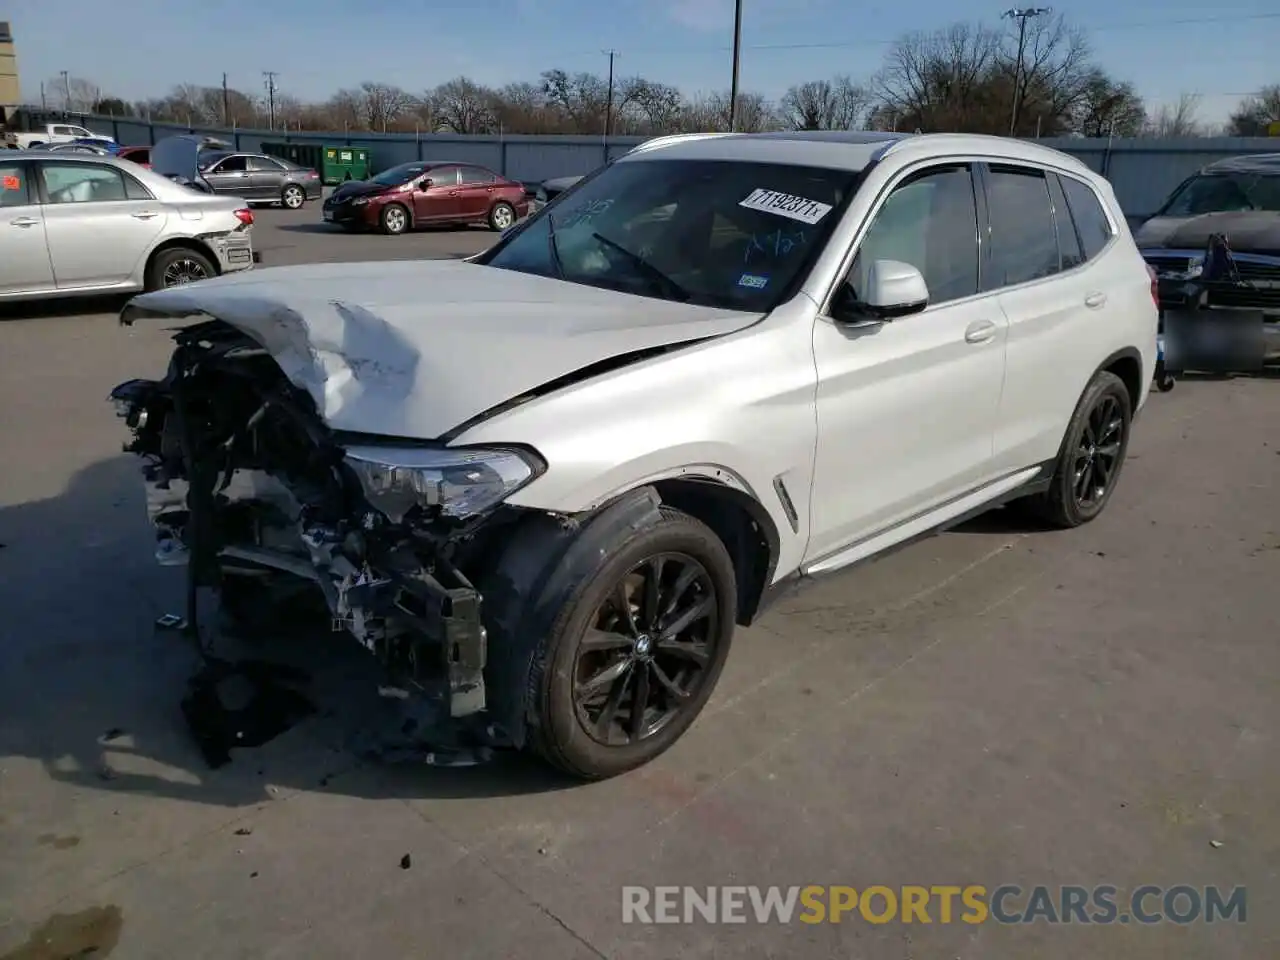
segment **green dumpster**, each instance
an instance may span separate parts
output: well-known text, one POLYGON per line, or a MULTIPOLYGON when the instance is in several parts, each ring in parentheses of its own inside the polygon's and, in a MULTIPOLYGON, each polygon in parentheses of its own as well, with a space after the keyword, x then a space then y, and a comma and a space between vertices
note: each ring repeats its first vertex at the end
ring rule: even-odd
POLYGON ((325 185, 336 185, 348 180, 362 180, 368 177, 370 170, 369 154, 367 149, 348 146, 325 145, 305 143, 265 142, 261 146, 262 153, 284 159, 317 171, 325 185))

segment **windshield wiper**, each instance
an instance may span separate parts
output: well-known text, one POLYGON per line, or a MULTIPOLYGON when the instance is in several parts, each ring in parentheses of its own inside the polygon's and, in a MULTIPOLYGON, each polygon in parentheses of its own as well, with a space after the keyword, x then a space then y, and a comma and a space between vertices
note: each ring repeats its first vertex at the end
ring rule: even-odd
POLYGON ((549 256, 557 278, 564 280, 565 275, 557 244, 553 215, 549 211, 546 216, 549 256))
POLYGON ((666 290, 672 298, 682 301, 687 301, 691 298, 691 294, 675 280, 640 255, 628 249, 597 232, 593 232, 592 237, 603 244, 620 253, 666 290))

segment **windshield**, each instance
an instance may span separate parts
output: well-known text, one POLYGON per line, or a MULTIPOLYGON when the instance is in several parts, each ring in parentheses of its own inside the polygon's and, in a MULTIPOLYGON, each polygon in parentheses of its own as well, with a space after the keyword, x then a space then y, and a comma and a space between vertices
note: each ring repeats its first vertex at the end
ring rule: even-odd
POLYGON ((1184 183, 1171 197, 1161 215, 1186 217, 1219 212, 1260 211, 1280 212, 1280 175, 1235 173, 1204 175, 1194 177, 1184 183))
POLYGON ((397 186, 407 183, 425 172, 426 167, 419 163, 409 163, 393 167, 372 178, 373 183, 384 186, 397 186))
POLYGON ((478 261, 493 266, 646 296, 751 312, 766 312, 789 296, 823 246, 858 184, 859 172, 763 163, 650 159, 618 162, 586 180, 478 261))

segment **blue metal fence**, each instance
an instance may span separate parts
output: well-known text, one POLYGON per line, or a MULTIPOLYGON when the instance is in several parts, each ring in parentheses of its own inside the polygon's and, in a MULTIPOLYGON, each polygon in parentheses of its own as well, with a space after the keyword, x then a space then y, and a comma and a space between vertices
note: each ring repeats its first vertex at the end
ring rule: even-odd
MULTIPOLYGON (((408 161, 444 159, 481 164, 518 180, 534 183, 554 177, 584 174, 646 139, 641 137, 555 136, 467 136, 444 134, 406 134, 285 132, 184 126, 129 119, 85 116, 82 123, 95 131, 111 135, 122 144, 149 144, 178 133, 206 134, 227 141, 242 150, 257 150, 264 141, 357 146, 369 149, 374 172, 408 161)), ((1280 138, 1117 139, 1046 138, 1038 142, 1073 155, 1110 180, 1126 213, 1133 219, 1151 214, 1175 186, 1204 165, 1222 158, 1250 153, 1280 152, 1280 138)))

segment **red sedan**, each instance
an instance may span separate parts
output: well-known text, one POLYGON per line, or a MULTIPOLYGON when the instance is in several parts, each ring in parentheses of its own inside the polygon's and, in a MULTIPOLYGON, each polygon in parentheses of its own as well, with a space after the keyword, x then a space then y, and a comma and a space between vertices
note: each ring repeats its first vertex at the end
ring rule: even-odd
POLYGON ((128 160, 146 168, 150 169, 150 152, 151 148, 148 146, 130 146, 120 148, 116 154, 119 158, 128 160))
POLYGON ((529 202, 523 185, 477 165, 446 161, 417 161, 390 168, 370 180, 344 183, 323 203, 323 220, 350 228, 370 228, 394 235, 425 225, 484 223, 494 231, 506 230, 528 213, 529 202))

